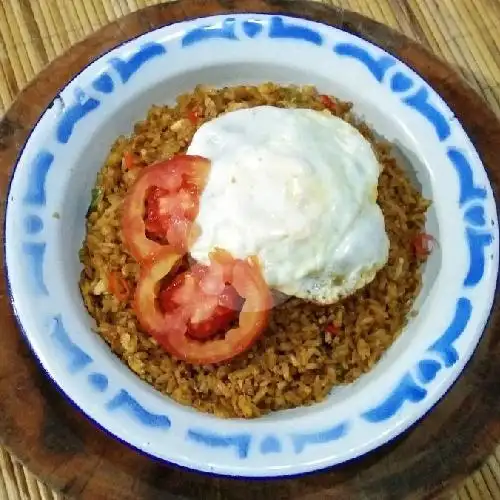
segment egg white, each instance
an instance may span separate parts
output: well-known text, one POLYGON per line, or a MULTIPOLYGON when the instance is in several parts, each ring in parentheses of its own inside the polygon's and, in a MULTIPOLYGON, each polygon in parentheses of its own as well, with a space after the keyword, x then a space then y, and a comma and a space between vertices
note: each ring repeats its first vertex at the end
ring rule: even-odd
POLYGON ((327 113, 304 109, 285 109, 267 105, 230 112, 202 125, 195 134, 187 153, 211 159, 211 168, 207 184, 201 196, 199 213, 196 220, 202 232, 190 250, 191 256, 200 262, 209 263, 208 255, 215 248, 222 248, 239 258, 255 255, 259 258, 265 279, 270 287, 286 294, 326 304, 333 303, 372 281, 377 271, 385 265, 388 258, 389 242, 385 229, 383 214, 376 202, 376 197, 380 166, 370 144, 355 128, 343 120, 327 113))

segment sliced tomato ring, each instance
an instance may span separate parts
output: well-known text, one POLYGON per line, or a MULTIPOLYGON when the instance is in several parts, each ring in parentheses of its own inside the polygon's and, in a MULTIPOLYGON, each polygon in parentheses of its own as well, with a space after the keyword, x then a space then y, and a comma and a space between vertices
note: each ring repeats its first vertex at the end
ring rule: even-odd
POLYGON ((231 359, 249 348, 257 339, 266 327, 272 303, 271 293, 262 275, 258 262, 254 259, 244 260, 229 258, 227 253, 215 254, 211 256, 211 262, 208 270, 196 267, 182 278, 175 278, 165 292, 168 298, 159 290, 161 283, 171 270, 176 260, 171 252, 161 252, 145 266, 136 290, 135 309, 141 325, 150 334, 169 352, 178 358, 194 364, 211 364, 231 359), (211 294, 192 283, 200 283, 209 278, 212 282, 205 286, 218 293, 211 294), (237 326, 229 329, 224 335, 220 335, 220 328, 229 328, 235 319, 239 320, 237 326), (225 287, 221 290, 214 283, 221 279, 225 287))
POLYGON ((145 264, 141 271, 141 275, 136 288, 134 306, 140 325, 161 343, 161 339, 156 337, 161 336, 161 332, 165 332, 165 317, 157 306, 157 297, 161 281, 172 272, 176 265, 180 263, 182 258, 182 254, 176 253, 171 247, 163 247, 159 253, 158 253, 145 264))
POLYGON ((178 155, 171 159, 157 163, 143 169, 126 196, 122 220, 122 232, 125 246, 134 258, 139 262, 150 259, 167 244, 179 252, 185 252, 197 234, 193 222, 197 214, 200 195, 206 183, 210 166, 209 160, 198 156, 178 155), (163 237, 156 241, 148 237, 148 232, 157 233, 163 237))

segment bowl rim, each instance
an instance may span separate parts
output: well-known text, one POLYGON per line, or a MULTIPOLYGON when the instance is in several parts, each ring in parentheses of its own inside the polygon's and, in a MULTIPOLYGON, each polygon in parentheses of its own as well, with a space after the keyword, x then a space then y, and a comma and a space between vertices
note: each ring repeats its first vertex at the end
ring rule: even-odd
MULTIPOLYGON (((89 65, 96 61, 95 60, 100 58, 106 54, 110 51, 137 37, 134 37, 120 43, 107 51, 101 54, 94 59, 88 63, 88 65, 83 68, 79 72, 74 75, 72 79, 64 84, 64 87, 68 85, 73 79, 77 78, 82 71, 89 65)), ((126 445, 131 447, 152 458, 163 461, 163 459, 159 459, 153 455, 153 456, 141 450, 136 449, 131 443, 122 440, 117 436, 112 433, 106 429, 104 429, 106 433, 111 434, 113 438, 125 443, 126 445)), ((16 320, 18 324, 18 327, 23 333, 26 337, 26 333, 25 333, 19 318, 16 313, 12 300, 12 296, 10 293, 10 283, 7 276, 9 295, 9 299, 16 315, 16 320)), ((86 415, 86 417, 93 421, 99 427, 103 428, 100 424, 87 414, 83 409, 79 407, 73 402, 69 396, 64 393, 65 399, 69 400, 71 404, 77 407, 79 411, 86 415)), ((14 164, 17 165, 18 161, 22 154, 25 145, 30 137, 32 132, 36 126, 36 124, 30 132, 14 164)), ((10 192, 10 185, 13 179, 15 171, 15 166, 12 171, 10 176, 8 188, 8 192, 10 192)), ((250 11, 244 11, 247 13, 257 14, 270 15, 270 12, 261 12, 263 13, 253 11, 249 12, 250 11)), ((294 16, 288 13, 285 13, 284 16, 291 17, 297 17, 301 19, 305 19, 304 17, 298 16, 294 16)), ((407 64, 405 61, 398 56, 394 56, 399 60, 407 64)), ((492 186, 493 190, 495 190, 495 186, 493 182, 489 181, 492 186)), ((55 385, 59 390, 60 388, 58 384, 54 379, 55 385)), ((395 435, 390 438, 392 439, 399 436, 400 434, 395 435)), ((168 462, 169 464, 174 465, 178 467, 183 467, 176 464, 172 464, 168 462)), ((373 43, 370 39, 363 38, 371 43, 373 43)), ((7 270, 6 264, 4 261, 4 269, 7 270)), ((38 357, 35 352, 35 357, 39 363, 38 357)), ((50 375, 44 368, 43 371, 46 371, 50 378, 52 377, 50 375)), ((4 221, 4 235, 5 233, 5 220, 4 221)), ((328 26, 332 26, 325 22, 324 24, 328 26)), ((428 80, 420 75, 426 82, 428 80)), ((41 113, 43 114, 50 105, 41 113)), ((410 65, 408 65, 411 69, 415 69, 410 65)), ((494 311, 494 305, 490 313, 494 311)), ((4 249, 4 260, 5 258, 5 247, 4 249)), ((437 402, 436 400, 432 406, 434 406, 437 402)), ((190 19, 196 19, 199 17, 195 16, 196 17, 190 19)), ((6 243, 4 238, 4 248, 6 243)), ((301 475, 304 473, 299 473, 296 475, 301 475)), ((212 475, 214 473, 206 473, 212 475)), ((28 338, 25 339, 29 342, 28 338)), ((208 16, 202 16, 207 18, 208 16)), ((358 33, 356 36, 360 36, 358 33)), ((487 172, 487 173, 489 177, 489 172, 487 172)), ((498 285, 498 279, 497 281, 497 287, 498 285)), ((280 14, 276 12, 275 14, 280 14)), ((173 24, 177 22, 176 20, 173 24)), ((433 88, 435 86, 430 86, 433 88)), ((457 382, 455 380, 453 383, 457 382)))

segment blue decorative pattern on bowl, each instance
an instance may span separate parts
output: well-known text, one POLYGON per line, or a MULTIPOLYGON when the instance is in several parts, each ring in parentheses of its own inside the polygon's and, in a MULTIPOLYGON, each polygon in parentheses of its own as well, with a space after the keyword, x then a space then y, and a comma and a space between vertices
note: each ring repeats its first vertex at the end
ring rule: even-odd
POLYGON ((498 227, 494 200, 488 180, 477 154, 453 113, 427 83, 401 62, 370 43, 334 28, 300 19, 278 16, 241 14, 193 20, 168 26, 132 41, 101 57, 73 79, 57 98, 63 105, 48 108, 23 150, 11 185, 6 221, 6 260, 13 303, 22 329, 45 369, 71 400, 100 425, 120 439, 153 456, 191 468, 223 474, 264 477, 297 474, 349 460, 393 438, 421 417, 446 391, 463 368, 478 341, 491 307, 498 266, 498 227), (373 372, 341 393, 333 393, 329 401, 304 410, 284 412, 253 422, 221 420, 186 409, 151 390, 115 360, 92 330, 77 291, 76 253, 83 234, 84 216, 96 170, 110 142, 152 104, 172 82, 201 83, 195 78, 229 79, 250 64, 260 80, 281 78, 298 83, 313 83, 341 90, 378 130, 416 155, 419 174, 428 181, 424 187, 433 195, 440 256, 434 259, 435 281, 424 278, 421 312, 373 372), (117 130, 108 131, 111 116, 117 130), (226 74, 219 69, 223 67, 234 68, 226 74), (212 59, 207 69, 206 53, 212 59))

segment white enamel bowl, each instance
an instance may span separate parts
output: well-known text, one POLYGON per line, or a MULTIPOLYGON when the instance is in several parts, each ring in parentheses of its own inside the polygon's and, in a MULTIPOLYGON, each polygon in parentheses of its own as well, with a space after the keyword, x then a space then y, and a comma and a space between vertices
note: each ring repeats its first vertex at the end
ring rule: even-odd
POLYGON ((424 415, 443 395, 464 368, 480 337, 493 302, 498 264, 498 228, 495 204, 487 176, 475 149, 452 112, 430 86, 404 64, 377 47, 353 35, 328 26, 296 18, 258 14, 243 14, 196 19, 167 26, 125 43, 90 64, 68 84, 42 116, 25 145, 12 178, 6 215, 6 262, 12 302, 22 331, 47 373, 77 407, 115 437, 156 458, 196 470, 235 476, 268 477, 298 474, 337 464, 361 455, 395 437, 424 415), (311 407, 275 413, 255 421, 221 420, 181 406, 146 385, 115 358, 102 340, 92 332, 92 321, 84 309, 77 285, 80 271, 78 253, 84 234, 84 222, 95 177, 115 137, 131 132, 132 123, 142 118, 150 105, 168 102, 201 82, 218 86, 268 81, 315 85, 322 91, 354 102, 356 110, 378 133, 394 143, 409 172, 433 203, 428 219, 428 229, 440 243, 425 267, 423 288, 415 307, 419 312, 374 369, 354 384, 334 390, 326 401, 311 407))

